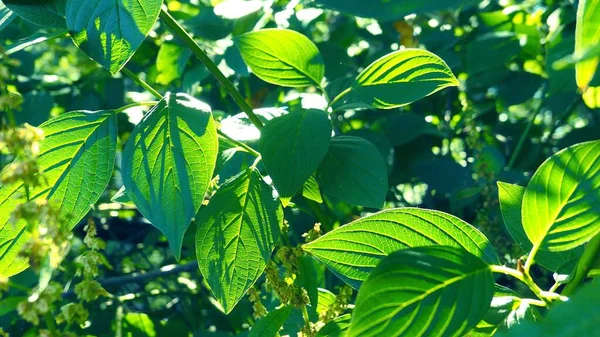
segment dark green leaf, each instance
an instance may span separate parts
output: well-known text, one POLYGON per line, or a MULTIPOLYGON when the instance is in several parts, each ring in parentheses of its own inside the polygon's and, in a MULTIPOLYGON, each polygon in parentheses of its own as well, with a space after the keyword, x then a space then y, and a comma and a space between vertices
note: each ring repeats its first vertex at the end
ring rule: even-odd
POLYGON ((285 306, 285 307, 271 311, 268 315, 261 319, 254 325, 250 331, 249 337, 274 337, 279 336, 278 332, 291 314, 292 308, 291 306, 285 306))
POLYGON ((377 0, 366 2, 363 0, 316 0, 317 3, 329 8, 361 17, 374 18, 385 20, 394 20, 392 19, 402 20, 406 15, 413 14, 420 14, 450 9, 457 8, 473 3, 475 0, 441 0, 419 1, 393 0, 377 0))
POLYGON ((65 20, 65 6, 68 0, 3 0, 4 4, 17 15, 26 20, 37 25, 45 27, 63 28, 66 27, 65 20))

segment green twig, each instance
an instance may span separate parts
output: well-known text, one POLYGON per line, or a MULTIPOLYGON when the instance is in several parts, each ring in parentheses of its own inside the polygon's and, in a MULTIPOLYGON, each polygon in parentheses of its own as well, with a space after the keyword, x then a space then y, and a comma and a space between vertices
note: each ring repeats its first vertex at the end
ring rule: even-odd
POLYGON ((138 76, 126 68, 124 68, 120 71, 132 79, 142 87, 149 92, 158 99, 162 99, 163 97, 160 93, 153 88, 147 83, 138 76))
POLYGON ((52 315, 51 312, 47 312, 44 317, 45 318, 45 322, 48 329, 49 330, 50 330, 52 336, 56 336, 58 331, 56 324, 52 315))
POLYGON ((120 108, 113 110, 117 113, 120 113, 126 110, 134 107, 147 106, 153 106, 157 104, 159 102, 155 101, 143 101, 139 102, 135 102, 124 106, 120 108))
POLYGON ((218 134, 222 137, 238 146, 254 156, 259 157, 261 154, 249 146, 239 141, 232 138, 220 130, 217 130, 218 134))
POLYGON ((173 34, 179 38, 206 67, 212 74, 216 78, 254 125, 259 129, 263 128, 263 123, 253 111, 252 107, 247 102, 229 79, 220 71, 218 67, 208 56, 189 34, 168 12, 165 8, 161 9, 160 17, 173 33, 173 34))
POLYGON ((564 301, 568 300, 568 298, 559 294, 542 290, 535 282, 528 273, 523 273, 517 270, 503 266, 495 265, 490 266, 492 272, 506 274, 504 275, 509 275, 519 280, 529 287, 533 293, 547 304, 551 304, 553 301, 558 300, 564 301))
POLYGON ((561 295, 568 296, 572 295, 575 290, 581 285, 586 278, 596 261, 598 261, 600 257, 600 234, 594 237, 589 243, 586 248, 582 256, 579 260, 576 267, 574 274, 572 278, 567 284, 563 290, 561 295))
POLYGON ((352 88, 351 87, 346 89, 339 94, 330 102, 326 108, 326 111, 333 107, 334 104, 336 103, 345 96, 351 92, 352 88))

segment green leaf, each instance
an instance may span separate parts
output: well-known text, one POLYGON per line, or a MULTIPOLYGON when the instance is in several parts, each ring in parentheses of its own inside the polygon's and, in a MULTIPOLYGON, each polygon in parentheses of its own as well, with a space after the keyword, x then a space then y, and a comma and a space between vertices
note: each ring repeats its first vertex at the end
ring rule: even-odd
POLYGON ((523 226, 527 235, 534 247, 555 252, 569 250, 582 245, 600 232, 600 140, 576 145, 563 150, 546 160, 537 170, 530 181, 524 194, 522 214, 523 226))
POLYGON ((156 66, 158 73, 155 82, 163 85, 168 85, 173 81, 180 78, 192 53, 190 49, 175 43, 166 42, 161 45, 156 60, 156 66))
POLYGON ((292 306, 286 306, 279 309, 269 312, 265 317, 261 319, 254 325, 250 331, 249 337, 274 337, 279 336, 278 332, 291 314, 292 310, 292 306))
POLYGON ((460 84, 444 61, 436 55, 428 51, 419 49, 406 49, 386 55, 372 63, 359 74, 352 86, 352 90, 359 96, 362 101, 376 108, 385 109, 390 109, 404 106, 448 87, 458 86, 460 84))
POLYGON ((317 333, 316 337, 345 337, 348 329, 350 325, 351 318, 351 314, 346 314, 338 317, 328 323, 317 333))
MULTIPOLYGON (((86 111, 75 111, 61 115, 39 126, 46 136, 40 145, 40 152, 37 163, 43 174, 43 185, 30 189, 30 199, 45 198, 65 222, 65 226, 72 228, 80 222, 98 200, 108 184, 113 172, 117 140, 117 118, 115 113, 111 111, 90 112, 86 111)), ((23 183, 19 181, 0 186, 0 275, 7 277, 17 274, 27 268, 27 261, 17 257, 19 252, 30 236, 25 229, 25 223, 19 222, 14 225, 10 223, 11 214, 18 205, 25 202, 23 183)))
POLYGON ((342 201, 357 205, 374 208, 381 208, 385 201, 388 187, 387 166, 377 148, 371 143, 362 138, 350 136, 340 136, 331 139, 330 148, 317 171, 316 178, 323 192, 342 201))
POLYGON ((494 291, 494 280, 491 270, 485 262, 460 248, 444 246, 430 246, 414 248, 398 251, 385 258, 369 276, 358 293, 347 337, 392 336, 460 336, 474 327, 479 323, 489 309, 494 291))
POLYGON ((0 317, 1 317, 12 312, 16 310, 19 303, 27 300, 27 297, 21 296, 9 296, 11 297, 7 297, 0 300, 0 317))
POLYGON ((65 5, 68 0, 46 0, 42 1, 38 0, 3 0, 4 4, 11 10, 20 17, 30 22, 39 26, 45 27, 62 28, 66 27, 65 20, 65 5))
POLYGON ((219 188, 207 207, 201 209, 197 216, 196 250, 199 267, 209 286, 226 313, 230 313, 233 308, 262 274, 278 240, 283 219, 283 212, 280 202, 274 194, 273 188, 266 184, 256 170, 248 170, 232 178, 219 188))
POLYGON ((293 87, 320 86, 325 71, 323 59, 315 44, 305 36, 295 31, 284 29, 264 29, 258 31, 247 33, 236 38, 236 44, 245 62, 252 70, 255 75, 266 82, 282 86, 293 87))
POLYGON ((203 201, 211 180, 216 163, 218 148, 218 140, 216 126, 209 106, 185 94, 167 94, 160 102, 149 111, 134 129, 124 149, 122 167, 123 181, 127 195, 145 217, 168 238, 170 246, 176 259, 180 258, 183 236, 203 201))
MULTIPOLYGON (((220 124, 221 125, 220 130, 228 136, 235 140, 248 142, 258 140, 261 134, 257 127, 251 122, 246 114, 242 112, 232 116, 223 119, 220 124)), ((255 109, 254 112, 261 121, 266 124, 271 120, 287 113, 286 110, 279 108, 262 108, 260 109, 255 109)))
POLYGON ((337 296, 328 290, 322 288, 318 288, 318 298, 317 313, 320 315, 324 315, 331 307, 335 302, 337 296))
POLYGON ((66 11, 66 23, 74 43, 90 57, 114 74, 118 73, 136 51, 152 28, 159 15, 162 0, 146 0, 142 1, 122 0, 67 0, 66 11))
POLYGON ((124 337, 155 337, 157 336, 154 324, 147 314, 143 313, 128 313, 123 316, 123 324, 122 331, 124 337))
POLYGON ((363 218, 329 232, 311 243, 304 245, 303 249, 317 258, 346 283, 357 289, 383 258, 398 250, 421 246, 440 245, 451 246, 464 249, 487 262, 495 264, 499 263, 499 258, 486 237, 474 227, 463 221, 451 215, 437 211, 414 208, 401 208, 383 211, 363 218))
POLYGON ((1 31, 5 28, 13 21, 16 16, 15 13, 6 7, 3 2, 0 2, 0 31, 1 31))
POLYGON ((259 148, 265 167, 271 178, 280 196, 285 198, 292 197, 312 175, 319 166, 328 151, 332 129, 327 113, 323 111, 314 109, 301 109, 269 121, 261 131, 261 136, 259 142, 259 148))
POLYGON ((302 188, 302 195, 306 198, 310 200, 314 201, 318 203, 323 203, 323 201, 320 189, 318 183, 314 177, 315 176, 311 176, 304 184, 302 188))
MULTIPOLYGON (((498 182, 499 198, 502 215, 507 229, 515 242, 526 252, 530 252, 533 246, 526 234, 521 219, 523 198, 526 188, 516 185, 502 182, 498 182)), ((548 269, 552 271, 556 271, 567 263, 579 257, 583 252, 582 246, 568 251, 560 252, 540 251, 535 255, 535 260, 548 269)))
MULTIPOLYGON (((575 53, 576 55, 585 53, 590 46, 597 45, 600 40, 600 24, 598 20, 600 16, 600 0, 580 0, 578 6, 575 39, 575 53)), ((578 87, 585 93, 590 83, 594 77, 600 61, 600 56, 596 56, 576 63, 576 79, 578 87)))
POLYGON ((440 0, 418 1, 394 0, 377 0, 366 2, 363 0, 315 0, 316 3, 328 8, 360 17, 375 18, 382 20, 391 20, 395 19, 400 20, 405 16, 411 14, 420 14, 462 7, 475 2, 475 0, 440 0))

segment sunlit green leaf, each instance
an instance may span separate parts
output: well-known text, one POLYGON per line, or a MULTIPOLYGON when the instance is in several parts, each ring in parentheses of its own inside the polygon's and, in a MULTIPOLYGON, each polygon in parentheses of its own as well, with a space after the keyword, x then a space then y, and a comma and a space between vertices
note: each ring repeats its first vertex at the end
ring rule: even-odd
POLYGON ((323 111, 314 109, 302 109, 282 116, 269 121, 261 131, 261 137, 259 143, 259 148, 265 167, 271 178, 280 196, 284 197, 292 197, 312 175, 319 166, 328 151, 332 129, 327 113, 323 111))
POLYGON ((336 229, 328 233, 316 240, 303 246, 304 250, 310 253, 322 262, 334 273, 348 284, 357 289, 379 263, 384 258, 395 251, 413 247, 435 245, 443 245, 461 248, 489 263, 498 263, 499 259, 486 237, 474 227, 451 215, 437 211, 414 208, 400 208, 380 212, 360 219, 336 229))
POLYGON ((250 331, 249 337, 275 337, 279 336, 278 332, 281 328, 290 315, 292 310, 292 306, 285 306, 285 307, 271 311, 268 315, 261 319, 254 325, 250 331))
POLYGON ((122 0, 67 0, 66 11, 66 23, 74 43, 78 46, 90 57, 114 74, 118 73, 121 68, 126 64, 151 30, 159 14, 162 0, 146 0, 142 1, 122 0))
POLYGON ((430 246, 413 248, 398 251, 385 258, 369 276, 360 289, 357 297, 350 327, 346 337, 393 336, 459 336, 476 326, 484 316, 490 306, 494 291, 494 280, 490 268, 484 261, 460 248, 444 246, 430 246))
POLYGON ((419 49, 405 49, 385 55, 371 64, 360 73, 353 84, 352 89, 360 98, 364 102, 374 107, 382 109, 390 109, 400 107, 411 103, 445 88, 459 85, 458 81, 444 61, 436 55, 428 51, 419 49))
POLYGON ((263 29, 263 30, 247 33, 236 38, 236 44, 240 51, 243 59, 256 76, 267 82, 278 85, 292 87, 319 86, 324 76, 324 65, 322 57, 314 43, 305 36, 293 30, 281 29, 263 29))
POLYGON ((317 333, 316 337, 345 337, 346 333, 349 328, 351 319, 351 314, 347 314, 338 317, 328 323, 317 333))
MULTIPOLYGON (((600 22, 598 18, 600 17, 600 0, 580 0, 578 5, 576 25, 575 46, 575 53, 576 55, 585 53, 589 47, 600 44, 600 22)), ((576 78, 578 87, 585 92, 594 77, 600 61, 600 56, 596 56, 581 61, 576 64, 576 78)))
POLYGON ((550 251, 563 251, 572 249, 583 244, 600 232, 600 165, 600 140, 576 145, 558 152, 543 163, 534 174, 526 189, 523 199, 522 218, 525 231, 533 246, 550 251))
POLYGON ((176 258, 180 258, 183 236, 203 201, 215 168, 218 150, 218 140, 215 123, 209 106, 185 94, 167 94, 164 99, 151 109, 133 131, 124 149, 122 168, 123 180, 127 194, 144 216, 168 238, 170 246, 176 258))
POLYGON ((197 216, 196 250, 199 267, 209 286, 226 313, 230 312, 262 274, 278 240, 283 219, 283 211, 279 200, 275 197, 273 188, 266 184, 256 170, 247 170, 223 184, 211 199, 209 205, 201 209, 197 216))
POLYGON ((154 324, 148 315, 144 313, 128 313, 123 316, 123 321, 122 332, 124 337, 155 337, 157 336, 154 324))

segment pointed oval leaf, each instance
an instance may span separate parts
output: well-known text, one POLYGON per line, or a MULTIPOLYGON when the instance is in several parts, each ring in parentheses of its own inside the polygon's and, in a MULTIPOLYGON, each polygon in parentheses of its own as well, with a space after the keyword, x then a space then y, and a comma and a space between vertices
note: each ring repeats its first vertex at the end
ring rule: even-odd
POLYGON ((316 3, 328 8, 360 17, 375 18, 382 20, 390 20, 394 19, 399 20, 410 14, 420 14, 456 8, 475 2, 475 0, 440 0, 418 1, 394 0, 376 0, 372 1, 356 0, 315 0, 316 3))
POLYGON ((315 44, 305 36, 295 31, 286 29, 264 29, 242 35, 236 39, 236 44, 245 62, 257 77, 269 83, 289 87, 319 86, 324 76, 325 69, 322 57, 315 44))
POLYGON ((249 333, 249 337, 275 337, 279 336, 279 331, 290 315, 292 311, 292 306, 285 306, 285 307, 269 312, 266 316, 258 321, 252 328, 249 333))
POLYGON ((280 201, 275 196, 273 188, 266 184, 257 171, 249 170, 232 178, 220 187, 210 201, 209 205, 200 210, 197 216, 196 250, 199 267, 209 286, 226 313, 230 312, 262 274, 278 240, 283 219, 283 212, 280 201))
POLYGON ((449 214, 437 211, 414 208, 401 208, 383 211, 363 218, 338 228, 303 246, 303 249, 317 258, 346 283, 357 289, 381 260, 395 251, 418 246, 443 245, 461 248, 489 263, 499 263, 499 259, 495 251, 485 236, 473 226, 449 214))
POLYGON ((264 165, 281 197, 292 197, 312 175, 319 166, 328 151, 332 129, 327 113, 323 111, 314 109, 302 109, 279 117, 269 121, 261 131, 261 137, 259 141, 259 149, 262 156, 264 165))
POLYGON ((328 323, 317 333, 316 337, 345 337, 348 329, 350 325, 351 318, 351 314, 346 314, 338 317, 328 323))
POLYGON ((124 149, 122 167, 125 192, 143 215, 168 238, 170 246, 176 258, 180 257, 183 237, 194 216, 202 204, 216 165, 218 150, 218 140, 216 126, 209 106, 185 94, 167 94, 160 102, 149 111, 134 129, 124 149))
MULTIPOLYGON (((529 252, 533 247, 526 234, 521 221, 522 207, 523 197, 526 189, 520 186, 502 182, 498 182, 499 198, 502 215, 507 230, 515 241, 525 252, 529 252)), ((561 252, 540 251, 535 255, 535 260, 546 268, 552 271, 557 271, 567 263, 576 259, 583 253, 582 247, 578 247, 572 250, 561 252)))
POLYGON ((382 57, 371 64, 360 73, 353 84, 352 89, 362 101, 376 108, 385 109, 390 109, 407 105, 422 98, 448 87, 458 86, 459 82, 445 62, 438 56, 428 51, 419 49, 406 49, 394 52, 382 57))
MULTIPOLYGON (((600 25, 598 22, 600 15, 600 0, 580 0, 578 5, 575 38, 575 55, 581 55, 587 52, 589 47, 597 45, 600 40, 600 25)), ((600 61, 600 56, 596 56, 581 61, 576 64, 576 79, 578 87, 585 93, 590 83, 594 77, 600 61)))
POLYGON ((460 336, 477 325, 489 309, 494 292, 494 279, 490 268, 484 261, 460 248, 444 246, 430 246, 407 249, 395 252, 384 259, 366 280, 358 294, 349 331, 346 337, 393 336, 460 336))
POLYGON ((74 43, 90 57, 114 74, 118 73, 121 68, 126 64, 151 30, 159 15, 162 0, 146 0, 142 1, 122 0, 68 0, 66 7, 66 23, 74 43))
POLYGON ((324 193, 345 202, 352 204, 375 208, 381 208, 385 202, 388 186, 387 166, 378 149, 371 143, 363 138, 350 136, 340 136, 331 139, 330 148, 317 171, 316 178, 324 193))
POLYGON ((311 176, 303 185, 302 190, 302 196, 310 200, 314 201, 318 203, 323 203, 323 201, 320 189, 318 183, 314 177, 315 176, 311 176))
POLYGON ((62 28, 66 27, 65 18, 65 8, 67 0, 47 0, 43 1, 37 0, 3 0, 4 4, 17 15, 27 21, 39 26, 45 27, 62 28))
MULTIPOLYGON (((113 172, 117 140, 117 118, 115 113, 111 111, 88 112, 83 110, 64 114, 40 125, 46 138, 41 142, 38 160, 39 167, 44 173, 44 184, 30 190, 31 199, 46 198, 64 220, 67 227, 72 228, 89 212, 91 206, 96 203, 108 184, 113 172)), ((17 274, 27 268, 27 261, 16 257, 29 236, 25 229, 25 223, 10 224, 10 215, 17 206, 25 201, 22 182, 18 182, 0 186, 0 275, 7 277, 17 274)))
POLYGON ((523 200, 522 216, 523 226, 528 237, 535 247, 551 251, 563 251, 572 249, 583 244, 600 232, 600 141, 593 141, 572 146, 557 153, 545 161, 534 174, 526 189, 523 200))

